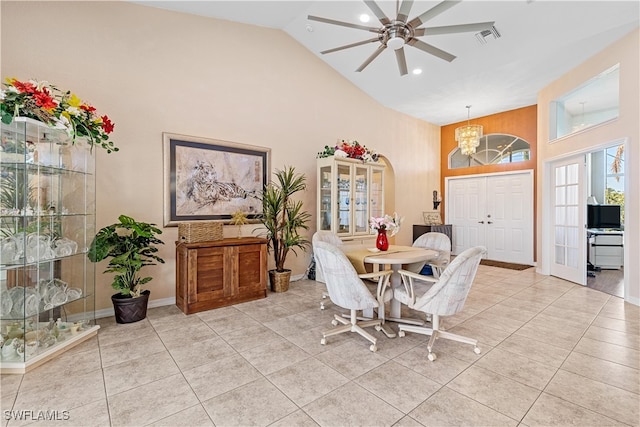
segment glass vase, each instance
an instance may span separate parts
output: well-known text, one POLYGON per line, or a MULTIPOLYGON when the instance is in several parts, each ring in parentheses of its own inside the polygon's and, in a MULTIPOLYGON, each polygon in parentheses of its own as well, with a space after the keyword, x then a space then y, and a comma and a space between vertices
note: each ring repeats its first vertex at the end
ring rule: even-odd
POLYGON ((381 251, 387 251, 389 247, 389 244, 387 236, 387 230, 385 229, 380 229, 379 228, 378 233, 376 240, 376 248, 380 250, 381 251))

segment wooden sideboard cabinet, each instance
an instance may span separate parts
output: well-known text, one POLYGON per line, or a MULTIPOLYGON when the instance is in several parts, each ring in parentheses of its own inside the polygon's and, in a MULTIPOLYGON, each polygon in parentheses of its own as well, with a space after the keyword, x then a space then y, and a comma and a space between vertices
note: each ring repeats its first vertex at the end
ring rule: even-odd
POLYGON ((189 314, 266 297, 267 293, 267 239, 247 237, 194 243, 177 243, 176 250, 176 304, 185 314, 189 314))

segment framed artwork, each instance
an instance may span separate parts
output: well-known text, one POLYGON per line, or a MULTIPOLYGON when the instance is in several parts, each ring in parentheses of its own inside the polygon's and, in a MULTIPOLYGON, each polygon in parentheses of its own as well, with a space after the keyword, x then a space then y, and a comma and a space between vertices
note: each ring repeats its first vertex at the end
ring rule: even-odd
POLYGON ((164 187, 164 226, 174 226, 185 221, 211 220, 228 221, 234 212, 243 211, 251 222, 257 222, 262 210, 260 194, 268 180, 270 168, 270 148, 247 145, 218 140, 167 133, 163 133, 164 187))
POLYGON ((439 212, 423 212, 423 218, 425 225, 440 225, 442 224, 442 220, 439 212))

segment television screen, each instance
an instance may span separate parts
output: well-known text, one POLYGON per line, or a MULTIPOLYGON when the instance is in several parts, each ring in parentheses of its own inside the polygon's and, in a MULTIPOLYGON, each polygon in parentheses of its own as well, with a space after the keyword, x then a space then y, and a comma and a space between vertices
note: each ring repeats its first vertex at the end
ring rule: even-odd
POLYGON ((611 229, 617 229, 621 228, 621 207, 618 205, 587 205, 587 228, 602 229, 606 228, 611 229))

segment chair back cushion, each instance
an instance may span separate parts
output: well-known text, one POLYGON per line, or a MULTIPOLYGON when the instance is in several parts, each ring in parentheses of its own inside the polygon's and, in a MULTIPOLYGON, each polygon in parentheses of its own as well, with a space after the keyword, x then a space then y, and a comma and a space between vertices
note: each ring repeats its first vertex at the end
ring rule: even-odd
MULTIPOLYGON (((334 233, 330 231, 321 230, 314 233, 312 237, 312 246, 319 242, 324 242, 329 243, 335 246, 341 246, 343 243, 341 239, 334 233)), ((316 269, 320 271, 324 278, 324 271, 318 258, 314 253, 314 258, 316 262, 316 269)))
POLYGON ((418 237, 412 246, 417 247, 435 250, 438 251, 438 260, 444 260, 449 261, 451 252, 451 241, 447 235, 443 233, 433 232, 427 232, 418 237))
POLYGON ((456 257, 447 267, 441 275, 438 281, 423 295, 417 298, 413 308, 427 313, 441 315, 451 315, 460 311, 463 307, 477 271, 481 258, 486 252, 486 248, 478 246, 466 250, 456 257))
POLYGON ((351 263, 342 251, 337 247, 329 243, 318 241, 313 241, 313 250, 322 268, 327 288, 331 301, 338 306, 351 310, 362 310, 377 307, 378 303, 367 287, 358 276, 357 272, 351 263))
POLYGON ((437 251, 437 255, 427 261, 414 263, 403 266, 404 269, 417 273, 421 271, 425 264, 429 264, 443 268, 449 263, 451 255, 451 242, 449 238, 446 234, 437 232, 427 232, 418 237, 414 242, 412 246, 422 248, 429 249, 437 251))
POLYGON ((329 243, 335 246, 341 246, 343 243, 339 236, 334 233, 330 231, 321 230, 314 233, 312 237, 312 244, 319 241, 329 243))

